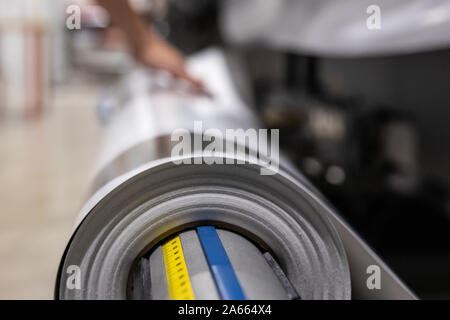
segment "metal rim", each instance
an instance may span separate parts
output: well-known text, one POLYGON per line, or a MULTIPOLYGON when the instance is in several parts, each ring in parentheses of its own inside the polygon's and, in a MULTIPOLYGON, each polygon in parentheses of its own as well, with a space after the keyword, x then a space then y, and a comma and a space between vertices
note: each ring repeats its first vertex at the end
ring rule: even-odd
POLYGON ((82 271, 82 290, 67 290, 65 286, 65 275, 61 273, 59 296, 65 299, 125 299, 129 272, 135 259, 151 245, 171 233, 190 225, 210 221, 239 227, 270 246, 294 286, 304 299, 350 299, 350 278, 345 252, 334 228, 325 216, 324 211, 329 210, 325 205, 302 185, 282 170, 272 176, 260 176, 258 164, 232 165, 188 165, 176 166, 170 161, 162 161, 141 168, 111 190, 92 209, 77 230, 67 251, 62 270, 73 264, 79 265, 82 271))

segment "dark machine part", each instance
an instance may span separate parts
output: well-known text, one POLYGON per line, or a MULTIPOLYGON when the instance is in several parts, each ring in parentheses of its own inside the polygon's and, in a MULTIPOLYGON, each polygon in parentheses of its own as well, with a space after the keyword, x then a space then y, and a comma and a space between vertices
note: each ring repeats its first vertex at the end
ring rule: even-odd
MULTIPOLYGON (((258 122, 236 93, 226 60, 219 51, 211 50, 189 59, 189 68, 193 74, 203 78, 214 95, 214 99, 196 96, 172 86, 162 75, 149 75, 144 72, 134 73, 122 83, 117 101, 123 101, 114 108, 107 104, 110 111, 116 113, 110 118, 103 151, 100 157, 91 197, 81 211, 74 233, 63 256, 58 274, 55 295, 59 299, 94 299, 167 298, 164 289, 154 291, 161 283, 152 279, 164 280, 155 264, 170 266, 170 257, 182 259, 176 243, 166 239, 179 239, 195 296, 212 298, 215 291, 211 289, 211 272, 214 276, 214 259, 198 230, 202 228, 216 228, 227 257, 235 272, 246 298, 359 299, 411 299, 415 297, 394 274, 346 224, 313 186, 287 162, 281 158, 276 170, 251 152, 245 158, 238 152, 199 154, 197 150, 174 157, 171 135, 175 129, 184 128, 195 134, 195 121, 202 120, 204 130, 213 128, 222 132, 229 128, 259 128, 258 122), (371 265, 380 268, 381 288, 374 290, 367 285, 368 269, 371 265), (81 279, 79 289, 67 286, 71 278, 67 270, 75 265, 80 269, 81 279), (234 164, 222 165, 206 164, 218 159, 229 159, 234 164), (210 268, 192 266, 192 261, 200 262, 206 259, 210 268), (167 253, 162 260, 160 253, 169 243, 173 254, 167 253), (256 266, 248 271, 249 257, 256 266), (177 160, 190 162, 194 164, 177 164, 177 160), (269 170, 270 175, 261 175, 262 170, 269 170), (198 241, 202 241, 203 252, 199 250, 198 241), (197 230, 198 238, 191 232, 197 230)), ((170 297, 170 272, 166 269, 167 284, 170 297)), ((182 276, 186 269, 182 268, 178 271, 182 276)), ((215 277, 216 289, 221 289, 215 277)))
POLYGON ((155 1, 149 12, 149 17, 153 24, 165 38, 186 54, 190 54, 210 46, 222 44, 222 40, 219 30, 218 21, 220 1, 198 0, 192 0, 188 2, 183 0, 165 0, 161 1, 155 1))
POLYGON ((255 100, 266 126, 281 129, 280 140, 285 153, 343 214, 348 221, 407 282, 422 297, 446 297, 450 289, 450 259, 447 253, 450 249, 450 238, 448 232, 450 225, 450 176, 448 163, 450 156, 447 139, 450 135, 447 123, 450 116, 448 109, 448 93, 450 50, 392 57, 346 59, 311 57, 295 53, 284 53, 266 48, 243 50, 255 94, 255 100), (260 64, 265 64, 265 71, 258 70, 260 64))

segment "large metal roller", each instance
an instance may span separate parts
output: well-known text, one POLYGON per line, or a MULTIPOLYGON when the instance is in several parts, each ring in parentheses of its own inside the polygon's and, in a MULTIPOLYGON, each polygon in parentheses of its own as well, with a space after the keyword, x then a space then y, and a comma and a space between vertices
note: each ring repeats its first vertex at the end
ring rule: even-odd
POLYGON ((367 298, 414 298, 412 294, 395 276, 340 219, 308 181, 282 159, 273 167, 249 151, 250 145, 240 149, 238 140, 231 143, 239 150, 247 150, 245 163, 240 162, 242 154, 228 152, 201 155, 195 148, 191 153, 174 157, 171 152, 175 142, 170 140, 174 129, 184 128, 195 134, 194 123, 201 120, 203 131, 213 128, 223 132, 231 128, 259 128, 259 123, 236 92, 235 87, 242 79, 232 79, 230 73, 233 65, 219 50, 208 50, 189 59, 188 66, 192 73, 204 79, 214 98, 192 94, 163 75, 138 70, 125 79, 104 102, 103 108, 114 110, 105 133, 106 139, 94 180, 92 194, 81 211, 75 230, 63 256, 58 274, 55 295, 59 299, 331 299, 367 298), (368 265, 376 265, 381 268, 382 286, 381 290, 369 290, 366 285, 368 265), (73 279, 73 268, 78 270, 79 286, 68 285, 73 279), (218 158, 232 160, 233 164, 207 164, 218 158), (192 160, 192 164, 176 164, 174 160, 192 160), (262 167, 269 171, 271 175, 261 175, 262 167))

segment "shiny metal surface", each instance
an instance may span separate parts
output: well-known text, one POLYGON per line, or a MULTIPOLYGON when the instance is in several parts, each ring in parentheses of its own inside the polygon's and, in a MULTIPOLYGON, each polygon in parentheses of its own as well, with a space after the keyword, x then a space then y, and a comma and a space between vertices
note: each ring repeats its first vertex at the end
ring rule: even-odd
POLYGON ((180 237, 188 269, 196 299, 203 300, 218 300, 219 296, 207 262, 197 235, 195 231, 191 230, 180 234, 180 237))
MULTIPOLYGON (((251 300, 272 299, 288 299, 287 293, 272 269, 266 261, 261 251, 253 244, 243 237, 231 231, 218 229, 217 231, 235 272, 246 298, 251 300)), ((189 230, 179 233, 182 248, 194 293, 196 299, 203 300, 216 300, 220 298, 209 266, 195 230, 189 230)), ((150 299, 168 299, 166 273, 162 262, 161 247, 157 246, 150 255, 148 259, 151 263, 151 267, 146 270, 146 274, 137 276, 137 279, 133 279, 134 283, 142 282, 147 283, 146 278, 150 276, 152 280, 149 286, 151 289, 150 299)), ((146 287, 133 289, 132 297, 141 296, 140 292, 144 292, 146 287)))
MULTIPOLYGON (((193 121, 199 119, 204 120, 204 128, 250 128, 259 124, 233 91, 233 85, 227 75, 226 60, 220 52, 212 50, 190 60, 189 66, 203 76, 215 95, 214 100, 178 93, 172 88, 164 90, 164 85, 158 85, 156 90, 148 91, 148 83, 125 99, 124 107, 118 110, 110 126, 104 155, 101 159, 93 193, 82 210, 74 233, 61 262, 55 294, 59 299, 124 299, 129 297, 129 275, 138 258, 165 238, 178 232, 206 223, 231 230, 248 238, 272 253, 302 299, 389 298, 414 298, 409 291, 336 214, 309 182, 284 161, 281 161, 279 171, 269 176, 260 175, 261 162, 250 156, 245 164, 221 165, 175 165, 170 155, 171 147, 170 132, 177 128, 191 128, 193 121), (388 283, 377 293, 365 289, 366 269, 368 263, 379 263, 388 283), (81 290, 70 290, 65 286, 68 276, 65 271, 69 265, 78 265, 83 273, 81 290)), ((241 155, 217 154, 206 157, 239 159, 241 155)), ((195 159, 200 156, 194 153, 178 157, 178 159, 195 159)), ((158 297, 165 298, 167 293, 158 290, 158 297)), ((137 79, 134 84, 147 83, 137 79)), ((147 76, 141 73, 136 79, 147 76)))
POLYGON ((276 300, 287 300, 288 296, 285 290, 273 271, 264 258, 261 251, 249 241, 233 232, 225 230, 218 230, 219 237, 221 239, 228 256, 233 266, 239 281, 247 298, 251 300, 263 300, 267 299, 276 300))
POLYGON ((97 203, 77 230, 66 256, 64 265, 79 264, 85 275, 82 285, 87 291, 68 291, 62 285, 60 295, 66 298, 125 298, 129 270, 137 257, 161 239, 191 225, 208 221, 214 224, 235 228, 269 247, 274 251, 288 277, 304 299, 349 298, 349 276, 344 252, 333 228, 317 209, 308 195, 302 192, 302 187, 287 175, 261 176, 257 165, 239 166, 189 166, 175 166, 170 163, 164 163, 152 168, 146 168, 140 174, 132 176, 97 203))

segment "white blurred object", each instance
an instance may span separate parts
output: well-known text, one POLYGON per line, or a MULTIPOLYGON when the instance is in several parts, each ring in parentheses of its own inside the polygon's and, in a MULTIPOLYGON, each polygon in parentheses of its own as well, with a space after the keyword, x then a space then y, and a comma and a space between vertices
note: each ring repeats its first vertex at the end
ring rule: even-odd
POLYGON ((0 108, 2 112, 18 115, 36 115, 41 113, 45 106, 49 80, 48 63, 48 42, 49 0, 18 0, 12 1, 0 0, 0 97, 1 101, 0 108))
POLYGON ((228 40, 236 44, 249 44, 262 43, 283 49, 328 56, 362 56, 402 54, 450 47, 450 0, 316 0, 312 1, 292 0, 229 0, 224 3, 221 20, 223 30, 228 40), (366 23, 371 14, 366 11, 373 4, 380 8, 381 29, 369 29, 366 23))

